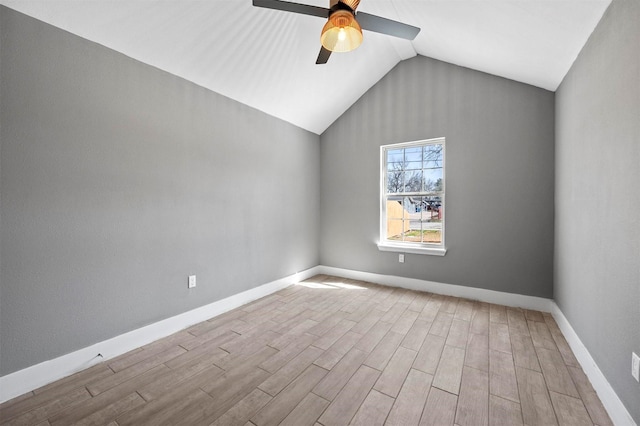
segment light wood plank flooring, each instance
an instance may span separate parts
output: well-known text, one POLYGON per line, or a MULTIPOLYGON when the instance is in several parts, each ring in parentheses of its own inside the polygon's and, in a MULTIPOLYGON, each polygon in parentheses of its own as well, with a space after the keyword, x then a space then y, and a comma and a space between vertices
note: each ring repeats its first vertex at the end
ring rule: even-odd
POLYGON ((0 424, 5 425, 225 425, 259 426, 274 425, 461 425, 611 425, 609 418, 555 322, 549 314, 327 276, 316 277, 51 384, 0 405, 0 424))

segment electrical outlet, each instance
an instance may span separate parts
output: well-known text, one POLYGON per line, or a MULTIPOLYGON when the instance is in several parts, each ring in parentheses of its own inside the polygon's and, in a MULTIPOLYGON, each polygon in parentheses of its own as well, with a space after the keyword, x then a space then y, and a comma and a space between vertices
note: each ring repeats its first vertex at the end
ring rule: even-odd
POLYGON ((188 278, 188 288, 192 288, 196 287, 196 275, 190 275, 188 278))
POLYGON ((405 255, 403 254, 399 254, 399 263, 404 263, 405 261, 405 255))
POLYGON ((632 352, 632 375, 635 379, 635 380, 640 382, 640 358, 637 354, 632 352))

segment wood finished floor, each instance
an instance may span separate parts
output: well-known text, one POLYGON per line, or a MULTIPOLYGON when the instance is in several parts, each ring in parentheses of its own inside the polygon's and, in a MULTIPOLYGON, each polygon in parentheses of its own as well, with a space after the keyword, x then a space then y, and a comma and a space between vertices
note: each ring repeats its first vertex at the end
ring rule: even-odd
POLYGON ((326 276, 318 276, 296 285, 14 399, 0 405, 0 425, 181 425, 324 425, 546 425, 611 425, 610 419, 550 314, 326 276))

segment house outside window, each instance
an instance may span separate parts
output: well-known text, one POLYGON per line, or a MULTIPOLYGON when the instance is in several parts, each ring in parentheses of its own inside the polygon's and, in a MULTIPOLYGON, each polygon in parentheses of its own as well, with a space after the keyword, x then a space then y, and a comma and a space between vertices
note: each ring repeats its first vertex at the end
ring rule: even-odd
POLYGON ((421 254, 442 255, 446 254, 445 243, 445 138, 432 139, 381 146, 381 174, 380 239, 378 244, 379 250, 421 254))

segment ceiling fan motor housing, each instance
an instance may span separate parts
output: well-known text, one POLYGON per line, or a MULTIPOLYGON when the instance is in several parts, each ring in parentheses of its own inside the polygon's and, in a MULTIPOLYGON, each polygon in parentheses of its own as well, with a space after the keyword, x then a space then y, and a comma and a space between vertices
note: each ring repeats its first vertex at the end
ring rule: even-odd
POLYGON ((360 0, 342 0, 337 2, 339 4, 341 3, 349 7, 354 11, 356 10, 360 2, 360 0))
POLYGON ((355 7, 352 7, 350 3, 355 3, 356 8, 359 3, 359 0, 351 2, 344 2, 340 1, 336 3, 329 9, 329 13, 328 16, 329 18, 335 13, 339 11, 347 11, 351 13, 351 14, 355 16, 355 7))

